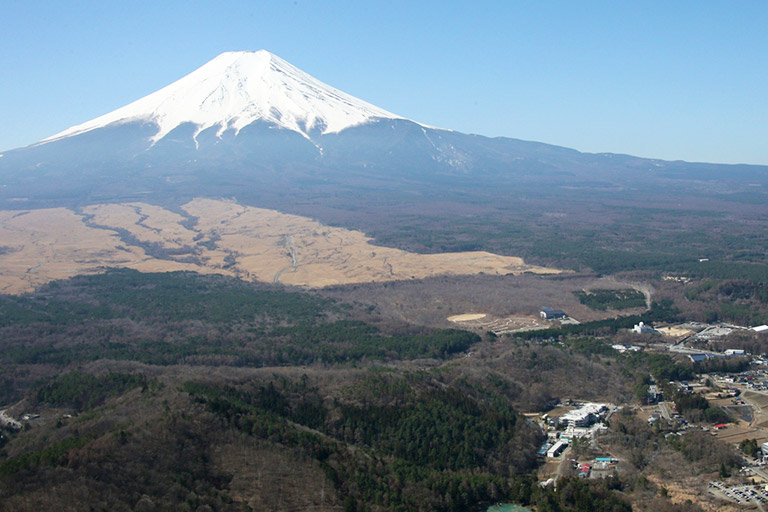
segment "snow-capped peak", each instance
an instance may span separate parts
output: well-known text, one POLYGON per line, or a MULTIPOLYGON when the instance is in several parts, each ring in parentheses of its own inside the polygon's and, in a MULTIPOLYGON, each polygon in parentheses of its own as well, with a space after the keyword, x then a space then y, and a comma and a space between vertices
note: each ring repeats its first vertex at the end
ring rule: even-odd
POLYGON ((198 126, 198 132, 217 125, 220 133, 227 129, 239 130, 257 120, 271 122, 283 128, 295 131, 309 138, 309 133, 314 130, 324 134, 339 132, 349 127, 367 122, 375 118, 405 119, 345 93, 318 80, 268 51, 225 52, 181 79, 147 96, 105 115, 72 127, 42 141, 46 142, 78 134, 119 122, 143 121, 156 123, 159 129, 152 141, 161 139, 180 124, 190 122, 198 126))

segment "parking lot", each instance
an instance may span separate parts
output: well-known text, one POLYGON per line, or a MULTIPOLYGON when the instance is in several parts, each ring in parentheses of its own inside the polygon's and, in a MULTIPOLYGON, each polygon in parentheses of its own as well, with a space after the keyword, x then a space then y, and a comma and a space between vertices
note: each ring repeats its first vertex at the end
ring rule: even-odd
POLYGON ((762 504, 768 502, 768 492, 765 485, 744 485, 728 487, 717 481, 708 483, 709 492, 716 496, 736 502, 738 504, 757 503, 762 504))

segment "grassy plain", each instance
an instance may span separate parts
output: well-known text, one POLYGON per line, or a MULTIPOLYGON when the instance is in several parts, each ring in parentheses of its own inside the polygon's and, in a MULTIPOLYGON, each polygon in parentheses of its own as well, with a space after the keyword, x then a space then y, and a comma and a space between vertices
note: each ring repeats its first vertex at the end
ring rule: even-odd
POLYGON ((189 264, 175 261, 159 261, 148 256, 143 248, 125 244, 114 230, 91 228, 85 224, 82 217, 66 208, 20 211, 0 211, 0 238, 3 248, 0 252, 0 293, 20 293, 29 291, 45 283, 83 273, 95 273, 106 267, 126 267, 149 272, 156 271, 199 270, 189 264))
POLYGON ((98 272, 107 267, 121 267, 153 272, 186 270, 204 273, 219 273, 255 281, 275 282, 312 287, 356 283, 420 279, 430 276, 485 273, 495 275, 530 273, 547 274, 559 273, 556 269, 527 265, 521 258, 476 251, 439 254, 417 254, 398 249, 376 246, 362 232, 324 225, 308 218, 221 200, 197 199, 182 206, 181 213, 142 203, 88 205, 78 213, 64 208, 0 212, 0 238, 4 241, 0 255, 0 293, 25 293, 51 280, 98 272))

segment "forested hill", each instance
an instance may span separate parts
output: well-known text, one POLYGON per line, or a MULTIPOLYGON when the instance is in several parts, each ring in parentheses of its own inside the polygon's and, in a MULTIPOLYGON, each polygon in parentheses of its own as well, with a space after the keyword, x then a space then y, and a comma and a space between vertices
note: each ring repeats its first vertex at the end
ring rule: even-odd
MULTIPOLYGON (((180 273, 152 274, 120 270, 53 283, 26 296, 0 296, 0 411, 23 422, 20 430, 9 423, 0 430, 0 510, 235 511, 261 510, 378 511, 480 511, 496 501, 518 503, 538 510, 556 512, 631 511, 630 503, 641 503, 637 510, 696 511, 696 507, 677 508, 665 497, 650 501, 657 491, 640 472, 656 475, 667 468, 642 461, 664 460, 687 448, 669 443, 664 430, 654 432, 627 407, 611 426, 618 449, 645 438, 641 456, 621 456, 630 465, 618 477, 593 482, 564 476, 556 487, 542 488, 536 476, 542 461, 535 455, 544 439, 538 424, 520 412, 544 411, 578 391, 578 398, 626 404, 634 391, 646 396, 648 374, 663 380, 690 378, 696 369, 661 354, 620 354, 596 334, 614 332, 615 325, 588 323, 547 334, 545 340, 477 335, 467 331, 431 329, 394 321, 359 303, 347 304, 313 293, 213 276, 180 273), (628 424, 639 433, 624 440, 628 424)), ((716 466, 736 467, 738 459, 725 449, 715 453, 707 436, 706 460, 692 456, 690 462, 707 471, 716 466)), ((657 304, 647 315, 675 314, 671 307, 657 304)), ((683 476, 693 470, 680 464, 683 476)))
POLYGON ((144 274, 122 270, 56 282, 27 296, 0 296, 0 370, 4 387, 0 399, 11 416, 31 415, 20 432, 8 426, 0 435, 0 509, 18 511, 62 508, 105 510, 274 510, 300 507, 321 510, 475 510, 501 499, 567 511, 629 510, 629 505, 606 486, 567 480, 563 485, 584 498, 574 504, 550 489, 541 489, 531 476, 543 435, 512 405, 528 392, 488 370, 464 375, 454 363, 472 360, 459 355, 481 340, 466 331, 425 329, 404 325, 376 325, 357 308, 310 294, 214 276, 187 274, 144 274))

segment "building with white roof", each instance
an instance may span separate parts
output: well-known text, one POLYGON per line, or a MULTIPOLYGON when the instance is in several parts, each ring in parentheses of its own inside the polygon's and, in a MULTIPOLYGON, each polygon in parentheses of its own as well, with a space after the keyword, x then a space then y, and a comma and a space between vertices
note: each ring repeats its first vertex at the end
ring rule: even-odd
POLYGON ((566 423, 570 427, 589 427, 597 418, 602 416, 608 410, 608 406, 605 404, 593 403, 586 403, 578 409, 571 411, 560 417, 560 423, 566 423))

